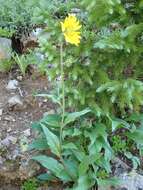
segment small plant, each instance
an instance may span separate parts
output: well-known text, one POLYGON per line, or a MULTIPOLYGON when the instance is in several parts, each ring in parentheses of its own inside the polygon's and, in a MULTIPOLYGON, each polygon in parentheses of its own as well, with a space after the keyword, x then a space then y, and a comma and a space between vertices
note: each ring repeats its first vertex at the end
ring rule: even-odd
POLYGON ((112 147, 115 152, 116 153, 120 153, 118 152, 122 153, 126 152, 128 149, 127 142, 120 137, 122 136, 117 135, 115 136, 113 136, 111 140, 113 144, 112 143, 112 147))
POLYGON ((32 64, 28 62, 25 55, 18 56, 20 55, 16 54, 14 57, 14 59, 17 65, 18 65, 21 72, 23 76, 25 76, 27 68, 28 68, 28 65, 32 64))
POLYGON ((0 60, 0 72, 7 72, 11 70, 13 65, 14 65, 14 64, 13 60, 12 60, 2 59, 4 60, 0 60))
POLYGON ((6 29, 0 27, 0 37, 4 37, 8 38, 12 37, 12 36, 14 32, 15 31, 10 31, 6 29))
POLYGON ((38 187, 37 182, 35 179, 32 179, 25 181, 23 185, 21 190, 37 190, 38 187))
POLYGON ((17 55, 19 54, 14 55, 13 58, 15 61, 15 62, 18 66, 23 76, 25 76, 29 65, 36 64, 37 60, 34 54, 35 53, 28 53, 30 54, 17 55))

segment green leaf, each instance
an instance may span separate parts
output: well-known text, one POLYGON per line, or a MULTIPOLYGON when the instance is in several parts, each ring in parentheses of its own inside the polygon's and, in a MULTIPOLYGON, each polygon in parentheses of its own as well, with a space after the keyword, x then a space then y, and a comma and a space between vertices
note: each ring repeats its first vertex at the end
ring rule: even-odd
POLYGON ((81 162, 85 156, 85 153, 83 151, 79 150, 72 150, 73 153, 77 159, 77 160, 81 162))
POLYGON ((107 190, 107 187, 114 186, 116 186, 120 184, 120 180, 117 178, 110 178, 106 179, 97 179, 98 186, 102 189, 105 190, 107 190))
POLYGON ((88 156, 85 156, 81 162, 79 166, 78 172, 79 170, 79 176, 81 176, 85 175, 88 170, 89 166, 90 160, 88 156))
POLYGON ((127 129, 131 129, 131 126, 124 120, 117 118, 110 118, 112 125, 112 132, 122 127, 127 129))
POLYGON ((74 188, 74 190, 89 190, 92 185, 92 184, 91 180, 87 174, 86 175, 80 176, 79 175, 78 183, 77 187, 74 188))
POLYGON ((47 140, 44 138, 40 139, 38 139, 33 141, 29 146, 29 150, 35 149, 38 150, 44 150, 48 149, 48 147, 47 140))
POLYGON ((74 143, 70 142, 70 143, 65 144, 61 147, 64 149, 70 149, 73 150, 71 149, 78 150, 78 148, 74 143))
POLYGON ((41 118, 40 123, 53 127, 59 128, 60 126, 61 119, 60 115, 54 114, 49 114, 51 115, 46 115, 42 120, 41 118))
POLYGON ((52 181, 56 180, 56 177, 51 175, 50 173, 44 173, 40 175, 37 177, 38 180, 43 181, 52 181))
POLYGON ((134 113, 132 114, 131 115, 128 119, 127 117, 127 121, 139 122, 143 122, 143 114, 136 113, 134 113))
POLYGON ((89 166, 93 165, 94 164, 99 160, 100 160, 101 156, 101 154, 95 154, 91 155, 86 155, 88 156, 85 155, 80 162, 78 169, 79 176, 83 176, 84 175, 88 172, 89 168, 89 166))
POLYGON ((54 158, 42 155, 38 155, 40 156, 36 156, 32 157, 32 159, 38 162, 44 167, 51 171, 52 173, 58 177, 60 176, 60 172, 64 169, 62 165, 63 164, 61 164, 56 160, 54 158))
POLYGON ((78 118, 92 111, 88 108, 86 109, 83 110, 83 111, 66 114, 68 115, 66 117, 64 123, 66 125, 72 122, 73 122, 78 118))
POLYGON ((137 143, 138 144, 139 144, 143 145, 143 127, 139 127, 141 128, 137 128, 135 131, 131 132, 127 132, 125 133, 127 137, 131 139, 137 143))
POLYGON ((77 159, 76 161, 74 157, 70 157, 72 158, 64 159, 64 164, 72 177, 72 178, 76 180, 78 176, 78 164, 77 159))
POLYGON ((60 143, 58 137, 47 128, 48 127, 42 126, 43 131, 46 137, 48 145, 49 145, 51 152, 52 152, 58 156, 60 156, 60 143))
POLYGON ((64 168, 60 173, 59 175, 59 179, 63 181, 63 183, 71 182, 72 180, 72 179, 68 174, 64 168))
POLYGON ((138 157, 134 156, 133 156, 131 152, 127 152, 126 151, 125 156, 132 161, 133 165, 133 169, 136 170, 140 164, 140 161, 138 157))
POLYGON ((34 122, 34 124, 33 122, 31 126, 32 128, 32 129, 36 130, 41 131, 41 127, 40 122, 34 122))

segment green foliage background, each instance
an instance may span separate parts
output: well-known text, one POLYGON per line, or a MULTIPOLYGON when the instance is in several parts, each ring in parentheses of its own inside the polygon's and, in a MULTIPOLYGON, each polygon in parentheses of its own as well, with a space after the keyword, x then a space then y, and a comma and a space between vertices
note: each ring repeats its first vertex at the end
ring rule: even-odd
POLYGON ((82 39, 79 48, 65 44, 65 49, 64 62, 66 76, 68 80, 66 80, 66 91, 68 103, 69 106, 73 105, 81 107, 89 106, 94 110, 96 114, 107 113, 123 115, 126 110, 135 111, 139 111, 140 107, 143 103, 143 86, 141 81, 143 74, 142 67, 143 69, 143 13, 143 2, 139 1, 101 0, 102 1, 87 0, 83 0, 65 4, 64 3, 54 8, 55 12, 46 9, 44 3, 42 3, 43 7, 38 7, 36 14, 36 18, 43 20, 47 26, 46 32, 43 35, 40 40, 42 51, 45 52, 47 58, 47 62, 54 65, 53 69, 49 70, 48 75, 51 80, 55 79, 59 73, 59 67, 58 46, 57 37, 60 38, 60 20, 66 16, 68 12, 76 13, 82 24, 82 39))
MULTIPOLYGON (((32 20, 33 15, 33 11, 36 5, 38 5, 37 0, 5 0, 0 0, 1 9, 0 10, 0 28, 7 30, 11 32, 15 33, 15 37, 21 37, 24 35, 26 35, 33 30, 33 27, 35 23, 32 20)), ((1 32, 0 34, 1 36, 1 32)), ((9 38, 9 35, 8 36, 9 38)))

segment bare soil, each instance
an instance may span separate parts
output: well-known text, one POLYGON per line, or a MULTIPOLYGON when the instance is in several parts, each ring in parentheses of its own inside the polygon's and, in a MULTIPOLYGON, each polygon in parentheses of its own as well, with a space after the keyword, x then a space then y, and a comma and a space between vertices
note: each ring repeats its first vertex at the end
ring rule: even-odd
MULTIPOLYGON (((19 180, 26 180, 28 177, 27 171, 19 171, 21 168, 20 163, 21 161, 18 154, 18 162, 17 160, 17 156, 11 160, 10 154, 13 154, 18 151, 20 146, 19 144, 21 139, 20 138, 24 135, 24 131, 30 128, 31 125, 33 122, 38 120, 42 117, 45 112, 49 112, 53 110, 53 105, 45 99, 41 98, 35 98, 32 94, 39 92, 49 92, 51 88, 46 77, 42 77, 28 76, 19 81, 19 88, 15 91, 8 91, 6 88, 9 80, 14 79, 18 80, 18 73, 14 71, 8 74, 0 74, 0 109, 2 110, 2 114, 0 116, 0 143, 8 137, 16 138, 16 142, 9 145, 4 148, 4 151, 0 149, 0 190, 20 190, 20 186, 15 185, 20 184, 19 180), (8 108, 8 99, 15 95, 20 95, 23 102, 23 106, 16 108, 18 107, 8 108)), ((23 158, 28 160, 28 152, 24 153, 20 153, 23 158)), ((30 134, 28 137, 29 142, 33 137, 31 129, 30 129, 30 134)), ((60 188, 56 189, 60 190, 60 188)))

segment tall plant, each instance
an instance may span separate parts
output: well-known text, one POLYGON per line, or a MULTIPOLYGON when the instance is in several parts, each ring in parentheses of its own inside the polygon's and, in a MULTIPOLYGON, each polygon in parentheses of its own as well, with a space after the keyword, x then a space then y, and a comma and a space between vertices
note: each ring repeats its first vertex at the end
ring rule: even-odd
MULTIPOLYGON (((80 33, 75 37, 75 32, 80 28, 78 23, 69 28, 71 21, 68 24, 68 16, 62 24, 62 29, 67 43, 72 43, 79 46, 77 47, 61 43, 61 29, 58 24, 64 16, 59 6, 54 13, 42 11, 36 11, 41 15, 40 20, 47 25, 39 40, 41 47, 41 51, 45 52, 45 56, 48 63, 53 64, 53 67, 47 71, 50 80, 54 80, 58 77, 60 77, 61 84, 57 94, 47 95, 43 94, 39 96, 50 98, 62 108, 60 114, 47 115, 38 122, 32 125, 36 129, 40 132, 39 138, 34 141, 31 147, 40 150, 50 150, 49 156, 41 155, 33 158, 47 168, 47 172, 38 179, 55 180, 59 179, 64 183, 68 184, 68 186, 75 190, 89 190, 97 185, 105 187, 110 184, 117 181, 111 179, 112 173, 112 159, 122 154, 124 158, 128 159, 132 161, 132 166, 135 170, 140 163, 139 157, 142 153, 143 140, 142 115, 133 113, 140 111, 140 107, 143 103, 143 84, 141 80, 142 75, 141 66, 143 66, 142 55, 142 34, 143 30, 142 23, 142 3, 133 1, 107 0, 82 0, 70 5, 70 12, 76 14, 82 22, 82 28, 80 33), (80 112, 71 113, 67 113, 65 107, 71 110, 89 106, 91 110, 87 109, 80 112), (113 134, 118 136, 112 139, 113 134), (138 154, 133 154, 135 149, 138 154), (88 117, 84 116, 88 112, 88 117), (58 63, 60 58, 61 64, 58 63), (66 51, 62 50, 66 47, 66 51), (58 54, 60 48, 60 56, 58 54), (60 44, 56 42, 59 40, 60 44)), ((67 10, 65 2, 64 8, 66 13, 67 10)))

